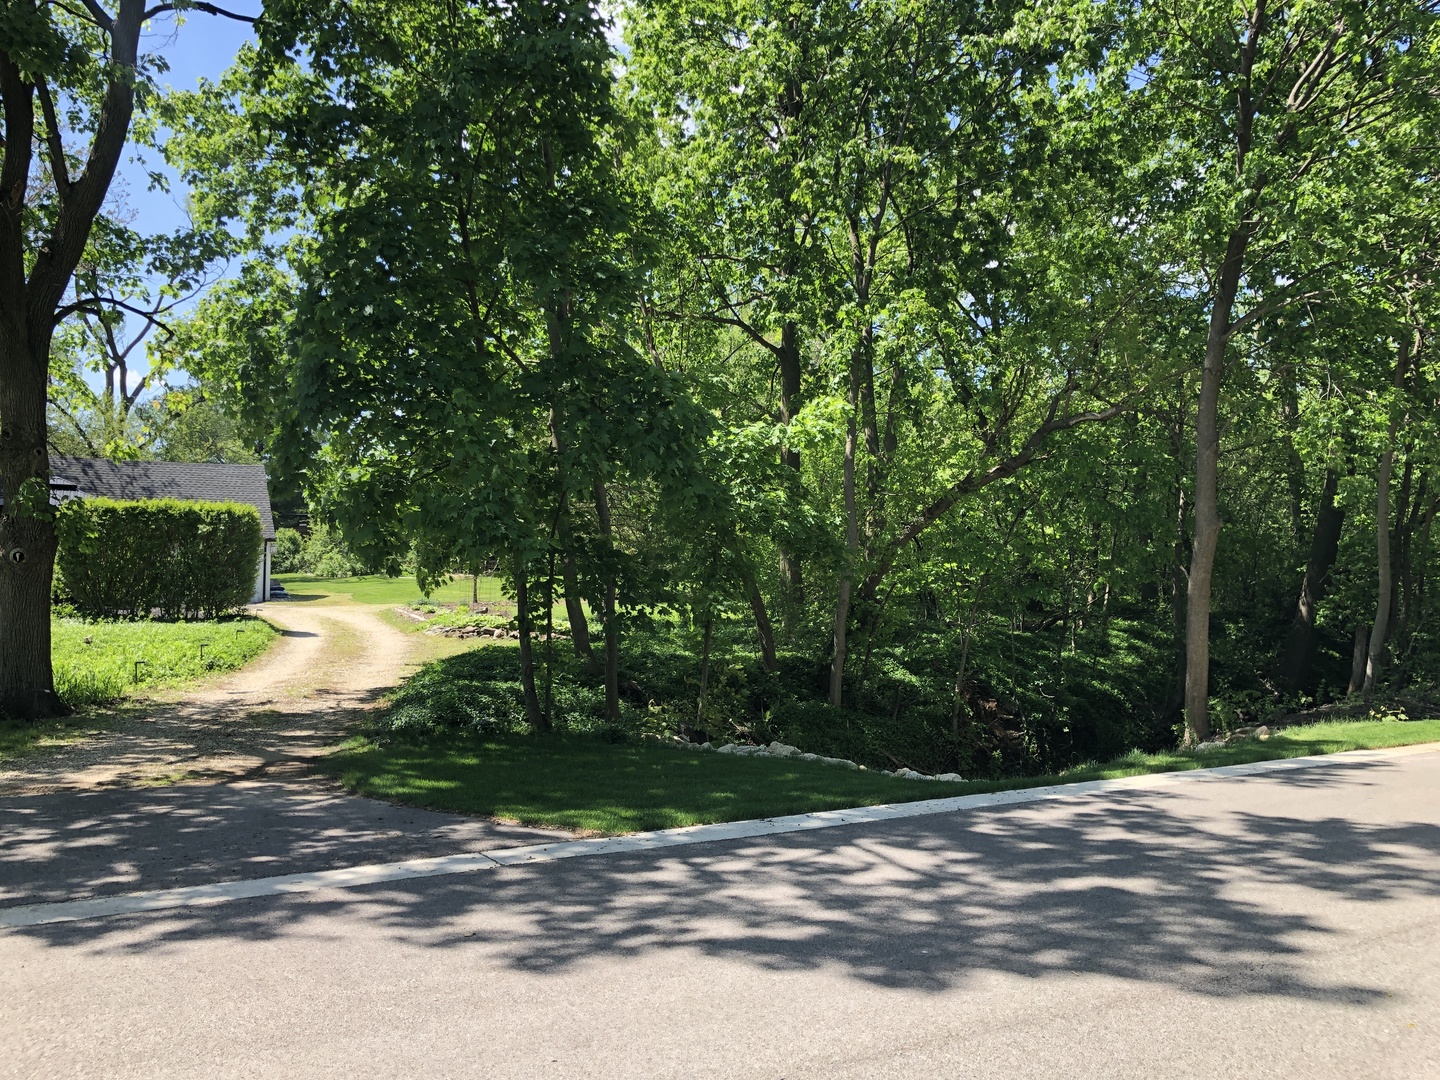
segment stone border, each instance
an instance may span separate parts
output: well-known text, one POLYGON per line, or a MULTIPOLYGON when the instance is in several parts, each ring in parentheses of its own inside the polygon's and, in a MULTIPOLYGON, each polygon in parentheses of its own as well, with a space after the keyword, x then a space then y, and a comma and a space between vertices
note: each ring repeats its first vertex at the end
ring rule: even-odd
MULTIPOLYGON (((766 744, 744 744, 728 742, 716 746, 709 742, 698 744, 674 735, 669 744, 682 749, 704 752, 710 751, 741 756, 767 756, 788 759, 793 759, 847 768, 853 770, 868 771, 865 765, 859 765, 852 760, 824 756, 802 751, 797 747, 776 741, 766 744)), ((929 775, 907 768, 877 771, 877 775, 916 780, 956 782, 964 782, 964 778, 956 773, 929 775)))

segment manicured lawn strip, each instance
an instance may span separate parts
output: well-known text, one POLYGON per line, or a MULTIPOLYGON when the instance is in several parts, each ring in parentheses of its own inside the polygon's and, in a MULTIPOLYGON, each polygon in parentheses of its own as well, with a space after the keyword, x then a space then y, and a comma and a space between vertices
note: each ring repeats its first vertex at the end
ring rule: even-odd
POLYGON ((1281 731, 1266 742, 1248 742, 1203 753, 1131 754, 1108 763, 1077 767, 1062 774, 965 783, 908 781, 808 762, 698 753, 647 744, 611 744, 586 736, 460 736, 417 743, 396 740, 380 745, 363 737, 350 740, 322 765, 351 790, 368 796, 455 813, 496 817, 531 825, 609 834, 730 821, 892 802, 901 802, 1337 752, 1440 741, 1440 720, 1333 723, 1281 731))
POLYGON ((324 767, 349 788, 365 795, 457 813, 497 817, 523 823, 610 834, 761 817, 937 796, 952 785, 896 780, 873 773, 781 760, 698 753, 641 743, 610 744, 588 736, 527 736, 459 737, 416 745, 395 741, 382 747, 358 738, 325 760, 324 767))
POLYGON ((277 637, 277 631, 265 621, 248 616, 225 620, 183 623, 147 622, 91 622, 75 619, 57 619, 52 621, 52 654, 57 692, 71 705, 80 706, 115 701, 136 690, 166 687, 204 676, 235 670, 262 654, 277 637))
MULTIPOLYGON (((413 576, 405 575, 393 578, 382 575, 371 575, 330 579, 297 574, 275 574, 274 579, 284 586, 294 601, 340 599, 348 598, 357 603, 396 605, 422 600, 422 596, 413 576)), ((439 602, 467 602, 472 598, 470 577, 458 577, 434 591, 430 599, 439 602)), ((502 600, 499 579, 483 577, 478 581, 478 594, 481 602, 502 600)))

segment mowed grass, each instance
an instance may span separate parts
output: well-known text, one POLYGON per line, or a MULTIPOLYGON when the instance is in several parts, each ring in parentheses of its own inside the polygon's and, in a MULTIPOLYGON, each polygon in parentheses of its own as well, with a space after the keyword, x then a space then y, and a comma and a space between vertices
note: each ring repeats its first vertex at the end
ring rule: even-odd
MULTIPOLYGON (((274 579, 283 585, 294 601, 349 600, 359 604, 400 605, 423 599, 421 592, 412 576, 387 577, 382 574, 330 579, 297 574, 275 574, 274 579)), ((472 596, 471 578, 461 575, 436 589, 429 599, 438 602, 469 602, 472 596)), ((498 578, 481 577, 477 583, 479 602, 499 601, 503 599, 498 578)))
POLYGON ((1062 774, 965 783, 899 780, 876 773, 800 761, 700 753, 645 743, 611 744, 586 736, 457 736, 418 743, 353 738, 322 764, 347 788, 367 796, 434 809, 588 833, 613 834, 1105 779, 1353 750, 1440 741, 1440 720, 1391 721, 1322 724, 1279 732, 1266 742, 1247 742, 1202 753, 1131 754, 1108 763, 1079 766, 1062 774))
POLYGON ((73 707, 113 702, 137 691, 175 686, 200 677, 237 670, 267 650, 279 633, 262 619, 244 616, 226 620, 180 623, 152 622, 92 622, 75 619, 57 619, 52 622, 52 657, 57 693, 73 707))

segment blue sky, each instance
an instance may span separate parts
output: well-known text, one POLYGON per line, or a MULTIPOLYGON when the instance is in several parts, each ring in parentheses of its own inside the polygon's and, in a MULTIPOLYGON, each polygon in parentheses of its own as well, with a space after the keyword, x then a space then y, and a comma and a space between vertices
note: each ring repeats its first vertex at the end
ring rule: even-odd
MULTIPOLYGON (((250 24, 205 14, 189 13, 178 27, 173 15, 154 20, 142 41, 142 51, 163 55, 170 65, 170 71, 161 77, 161 82, 177 89, 193 89, 202 78, 216 80, 231 63, 242 44, 253 37, 250 24)), ((144 233, 169 231, 184 225, 186 220, 184 209, 185 187, 173 175, 171 192, 149 191, 146 169, 136 162, 133 150, 122 161, 118 177, 124 201, 136 215, 134 226, 144 233)), ((222 0, 222 6, 241 14, 258 15, 261 7, 259 0, 222 0)), ((162 163, 151 160, 150 167, 159 168, 162 163)))
MULTIPOLYGON (((171 67, 158 81, 176 89, 193 89, 203 77, 214 81, 229 67, 242 44, 253 37, 250 24, 230 19, 191 12, 179 26, 173 14, 154 20, 142 38, 141 51, 162 55, 171 67)), ((132 146, 122 159, 110 193, 112 210, 122 205, 130 214, 132 227, 145 234, 171 232, 188 224, 185 209, 187 188, 151 150, 141 162, 139 151, 132 146), (170 191, 151 190, 149 176, 151 170, 170 174, 170 191)), ((261 0, 221 0, 221 6, 244 15, 259 15, 261 0)), ((103 375, 97 372, 87 374, 87 381, 98 391, 103 385, 103 375)), ((143 374, 144 358, 136 355, 131 369, 143 374)), ((139 329, 139 322, 130 318, 127 328, 139 329)))

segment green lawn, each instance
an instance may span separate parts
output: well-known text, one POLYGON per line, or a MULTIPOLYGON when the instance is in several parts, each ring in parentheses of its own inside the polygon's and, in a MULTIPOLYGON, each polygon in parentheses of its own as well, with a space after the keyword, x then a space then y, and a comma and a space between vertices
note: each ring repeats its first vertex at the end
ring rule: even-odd
POLYGON ((1250 742, 1202 753, 1131 754, 1108 763, 1078 767, 1063 774, 969 783, 907 781, 808 762, 700 753, 643 743, 611 744, 586 736, 505 736, 438 739, 419 744, 353 739, 325 761, 324 767, 350 789, 369 796, 451 812, 495 817, 533 825, 609 834, 1119 777, 1440 740, 1440 720, 1333 723, 1281 731, 1266 742, 1250 742))
MULTIPOLYGON (((383 575, 367 575, 355 577, 330 579, 297 574, 275 574, 274 579, 283 585, 290 594, 292 600, 305 601, 336 599, 348 599, 360 604, 401 605, 420 600, 422 596, 413 576, 387 577, 383 575)), ((471 579, 467 576, 455 578, 435 591, 429 599, 441 602, 468 602, 471 598, 471 579)), ((498 578, 480 577, 478 584, 478 595, 481 602, 502 600, 498 578)))
POLYGON ((52 655, 57 693, 70 704, 78 706, 115 701, 137 690, 168 687, 209 674, 235 670, 264 652, 277 636, 277 631, 265 621, 248 616, 225 620, 182 623, 148 622, 91 622, 75 619, 55 619, 52 623, 52 655))

